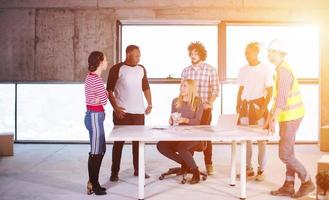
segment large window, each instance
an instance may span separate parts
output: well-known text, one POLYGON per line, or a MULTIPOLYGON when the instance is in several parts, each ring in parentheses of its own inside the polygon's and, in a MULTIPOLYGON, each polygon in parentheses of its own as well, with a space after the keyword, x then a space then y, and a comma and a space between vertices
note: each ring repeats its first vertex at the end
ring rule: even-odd
MULTIPOLYGON (((274 72, 274 66, 270 64, 267 58, 267 47, 270 41, 276 38, 283 39, 289 43, 290 50, 287 58, 289 62, 295 69, 298 78, 301 78, 301 89, 304 97, 304 101, 307 111, 302 125, 297 136, 297 140, 302 141, 310 141, 318 139, 318 105, 319 92, 318 88, 319 66, 319 31, 317 26, 310 25, 290 24, 260 23, 231 23, 222 22, 222 26, 215 25, 141 25, 123 24, 121 28, 122 32, 121 47, 121 59, 124 60, 125 54, 125 47, 129 44, 136 44, 141 47, 142 56, 141 63, 147 68, 149 78, 164 79, 168 77, 179 78, 183 68, 190 64, 190 60, 187 53, 187 46, 192 41, 200 41, 205 44, 208 51, 208 55, 207 62, 218 69, 220 77, 227 77, 221 84, 221 94, 216 102, 213 112, 214 119, 211 124, 216 124, 217 120, 216 116, 222 113, 234 113, 238 86, 234 84, 236 78, 239 70, 246 62, 244 54, 246 45, 250 42, 257 41, 261 43, 261 47, 260 60, 265 63, 271 66, 274 72), (218 36, 218 33, 224 33, 225 37, 218 36), (223 65, 217 67, 217 63, 222 63, 223 65), (310 97, 317 99, 317 101, 310 99, 310 97), (226 60, 226 62, 217 62, 222 60, 226 60), (217 30, 219 26, 222 30, 217 30)), ((153 112, 146 120, 147 124, 163 124, 167 123, 170 110, 170 105, 171 101, 178 93, 178 83, 176 80, 176 85, 172 85, 173 81, 167 79, 162 84, 156 83, 151 86, 153 97, 154 107, 153 112)))
MULTIPOLYGON (((297 136, 297 141, 318 141, 319 122, 319 31, 317 26, 308 25, 261 23, 201 22, 197 24, 141 24, 123 23, 118 27, 119 33, 118 38, 118 61, 125 59, 125 47, 130 44, 135 44, 140 47, 142 55, 140 63, 145 66, 150 79, 153 102, 154 107, 151 114, 146 117, 146 125, 167 125, 173 99, 178 95, 181 72, 186 67, 190 65, 190 59, 188 55, 187 47, 191 42, 200 41, 205 45, 208 55, 206 62, 218 69, 221 78, 226 78, 220 82, 220 94, 214 104, 212 124, 216 124, 219 114, 234 113, 238 86, 234 84, 240 67, 246 63, 244 52, 246 44, 253 41, 259 41, 263 46, 260 59, 274 68, 268 61, 266 48, 271 40, 275 38, 282 38, 290 43, 290 51, 287 58, 296 73, 301 85, 301 89, 306 109, 306 114, 297 136)), ((0 109, 2 113, 0 117, 0 129, 4 131, 17 132, 16 138, 21 141, 27 140, 38 141, 88 141, 88 134, 83 122, 85 109, 83 83, 0 83, 0 109)), ((109 104, 105 108, 106 112, 105 129, 107 135, 112 127, 112 109, 109 104)))
MULTIPOLYGON (((151 125, 167 125, 171 109, 171 103, 174 98, 178 96, 179 90, 179 81, 169 78, 180 78, 182 70, 191 64, 187 49, 189 44, 192 42, 199 41, 204 44, 207 51, 207 57, 206 62, 217 69, 218 67, 218 27, 217 23, 210 25, 189 25, 185 24, 181 25, 130 25, 132 24, 122 26, 121 55, 121 60, 125 60, 125 48, 130 44, 134 44, 140 47, 141 53, 141 59, 140 63, 146 67, 148 78, 161 80, 165 83, 159 84, 152 84, 151 86, 153 102, 153 109, 151 114, 146 117, 146 124, 151 125)), ((214 118, 213 123, 216 123, 220 110, 220 101, 218 100, 214 104, 215 109, 213 114, 214 118)))
MULTIPOLYGON (((224 67, 226 70, 226 77, 234 81, 241 67, 247 63, 244 54, 246 45, 251 42, 261 42, 260 60, 272 67, 274 73, 275 66, 268 61, 267 54, 267 48, 271 40, 278 38, 287 41, 289 51, 286 58, 291 65, 301 85, 301 91, 303 96, 304 104, 306 108, 306 114, 297 135, 297 140, 302 141, 314 141, 318 140, 319 121, 319 57, 319 26, 311 25, 281 24, 247 23, 225 23, 226 45, 226 62, 224 67)), ((226 85, 223 89, 223 113, 234 112, 235 102, 230 100, 235 98, 238 87, 233 85, 226 85)))

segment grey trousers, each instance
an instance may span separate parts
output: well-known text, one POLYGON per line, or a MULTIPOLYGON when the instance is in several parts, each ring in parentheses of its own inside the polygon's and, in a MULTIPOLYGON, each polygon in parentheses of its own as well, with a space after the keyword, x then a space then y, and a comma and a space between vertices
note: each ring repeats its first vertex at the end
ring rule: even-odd
MULTIPOLYGON (((258 171, 264 171, 266 163, 266 145, 267 141, 263 140, 259 140, 257 141, 258 149, 258 171)), ((248 169, 252 169, 252 158, 253 150, 252 141, 250 140, 247 141, 246 161, 246 168, 248 169)), ((248 118, 244 117, 240 119, 240 123, 243 125, 249 125, 248 118)), ((259 120, 257 124, 260 126, 263 126, 265 118, 264 120, 263 118, 259 120)))
POLYGON ((286 181, 294 181, 295 179, 295 174, 299 175, 298 176, 301 180, 303 182, 307 181, 306 179, 308 178, 308 174, 306 170, 302 164, 296 159, 294 151, 294 148, 296 133, 301 123, 302 119, 302 118, 294 120, 279 123, 279 132, 280 136, 279 147, 279 157, 281 160, 286 166, 286 181))

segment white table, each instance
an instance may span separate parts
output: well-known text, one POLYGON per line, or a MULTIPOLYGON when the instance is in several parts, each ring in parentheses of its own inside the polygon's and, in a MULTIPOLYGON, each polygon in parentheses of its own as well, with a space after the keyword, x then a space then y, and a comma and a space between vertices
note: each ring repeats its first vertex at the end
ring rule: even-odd
POLYGON ((128 126, 115 126, 107 139, 109 141, 139 141, 139 168, 138 199, 140 200, 144 199, 145 173, 144 142, 171 141, 219 141, 232 142, 231 157, 231 162, 230 185, 235 187, 236 183, 236 150, 237 142, 241 142, 240 180, 240 186, 241 188, 240 199, 246 199, 246 141, 250 140, 254 141, 259 140, 277 140, 277 137, 268 135, 252 129, 239 128, 239 127, 234 130, 226 131, 219 130, 216 126, 128 126))

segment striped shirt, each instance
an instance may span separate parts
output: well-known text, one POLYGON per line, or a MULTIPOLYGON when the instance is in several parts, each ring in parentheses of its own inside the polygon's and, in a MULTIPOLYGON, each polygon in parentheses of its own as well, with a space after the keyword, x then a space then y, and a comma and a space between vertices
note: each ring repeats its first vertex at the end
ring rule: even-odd
POLYGON ((204 63, 201 63, 198 67, 194 67, 191 65, 185 68, 182 73, 181 75, 182 79, 191 79, 196 81, 198 95, 202 100, 203 102, 207 102, 210 96, 216 96, 216 98, 219 94, 219 82, 218 75, 216 69, 208 64, 204 63))
POLYGON ((275 103, 276 107, 282 109, 286 107, 289 93, 292 88, 293 82, 293 76, 291 72, 287 69, 283 67, 280 67, 277 71, 277 76, 278 78, 276 84, 275 82, 277 89, 278 93, 276 98, 276 102, 275 103))
POLYGON ((85 83, 85 93, 87 109, 93 111, 99 112, 104 110, 103 105, 104 107, 107 103, 108 98, 108 94, 104 86, 104 84, 101 78, 96 74, 90 73, 86 76, 85 83))

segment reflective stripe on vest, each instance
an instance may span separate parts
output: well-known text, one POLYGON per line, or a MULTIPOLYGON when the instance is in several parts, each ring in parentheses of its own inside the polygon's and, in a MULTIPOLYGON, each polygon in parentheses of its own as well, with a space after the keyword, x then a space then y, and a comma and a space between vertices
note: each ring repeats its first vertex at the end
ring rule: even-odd
MULTIPOLYGON (((286 107, 284 108, 283 109, 279 115, 278 120, 279 122, 295 120, 300 118, 304 116, 305 111, 299 86, 298 81, 292 70, 288 63, 284 62, 279 68, 284 67, 292 73, 293 77, 293 83, 292 88, 289 92, 286 107)), ((275 102, 278 93, 277 88, 278 81, 277 78, 277 74, 275 77, 274 91, 273 89, 274 102, 275 102)), ((275 106, 274 103, 273 107, 275 106)))

